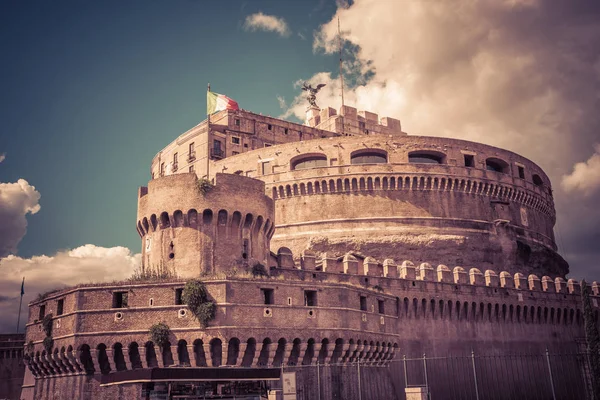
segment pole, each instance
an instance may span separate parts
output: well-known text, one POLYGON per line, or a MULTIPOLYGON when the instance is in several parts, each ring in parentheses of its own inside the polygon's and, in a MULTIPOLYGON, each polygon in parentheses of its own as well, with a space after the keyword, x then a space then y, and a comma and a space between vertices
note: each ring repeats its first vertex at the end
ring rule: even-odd
POLYGON ((321 400, 321 388, 320 377, 319 364, 319 360, 317 360, 317 384, 318 396, 318 400, 321 400))
POLYGON ((358 358, 357 363, 358 381, 358 399, 361 400, 362 400, 361 384, 360 373, 360 358, 358 358))
MULTIPOLYGON (((206 151, 207 149, 206 162, 206 179, 209 180, 209 175, 210 153, 210 114, 208 110, 208 98, 207 100, 207 144, 206 151)), ((208 83, 207 91, 208 93, 207 92, 208 95, 211 91, 210 87, 210 83, 208 83)))
POLYGON ((425 385, 427 392, 427 398, 429 398, 429 392, 428 381, 427 370, 426 355, 427 354, 423 353, 424 372, 425 381, 425 385))
POLYGON ((553 400, 556 400, 556 396, 554 386, 553 378, 550 361, 548 348, 547 350, 547 347, 545 352, 549 374, 551 387, 552 392, 553 400))
POLYGON ((476 397, 476 399, 479 400, 478 385, 477 381, 477 377, 475 363, 475 357, 473 349, 471 352, 472 364, 474 378, 476 397))
POLYGON ((406 357, 406 355, 403 355, 404 372, 405 384, 405 388, 409 387, 408 386, 407 368, 406 357))
MULTIPOLYGON (((340 113, 341 114, 342 114, 344 106, 344 89, 343 68, 342 47, 342 43, 340 27, 340 20, 338 15, 338 34, 339 60, 340 77, 341 91, 341 97, 342 109, 340 113)), ((342 116, 342 135, 344 135, 345 128, 344 127, 344 116, 342 116)))
POLYGON ((22 300, 24 292, 24 278, 23 276, 21 291, 19 308, 17 326, 17 333, 19 332, 20 324, 20 317, 22 305, 22 300))

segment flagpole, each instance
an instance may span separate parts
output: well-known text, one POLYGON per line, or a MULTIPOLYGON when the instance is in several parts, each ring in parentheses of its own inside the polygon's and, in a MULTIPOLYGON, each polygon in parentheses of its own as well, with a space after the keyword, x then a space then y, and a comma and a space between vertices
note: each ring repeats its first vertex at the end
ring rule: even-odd
MULTIPOLYGON (((209 173, 210 153, 210 114, 208 104, 208 96, 207 98, 207 148, 206 169, 206 179, 209 180, 209 173)), ((208 83, 207 92, 210 93, 210 83, 208 83)))
POLYGON ((20 321, 20 317, 22 305, 22 300, 24 292, 24 277, 23 277, 20 300, 18 317, 17 326, 17 334, 19 331, 20 321))

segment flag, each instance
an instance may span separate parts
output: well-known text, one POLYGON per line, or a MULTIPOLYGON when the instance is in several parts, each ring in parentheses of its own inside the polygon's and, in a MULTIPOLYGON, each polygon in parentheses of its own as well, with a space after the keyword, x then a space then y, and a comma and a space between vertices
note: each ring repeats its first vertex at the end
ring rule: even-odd
POLYGON ((235 110, 239 110, 239 106, 237 102, 231 99, 224 95, 213 92, 207 91, 207 114, 210 115, 216 112, 228 109, 235 110))
POLYGON ((24 289, 24 277, 23 279, 21 289, 21 296, 23 296, 25 294, 24 289))

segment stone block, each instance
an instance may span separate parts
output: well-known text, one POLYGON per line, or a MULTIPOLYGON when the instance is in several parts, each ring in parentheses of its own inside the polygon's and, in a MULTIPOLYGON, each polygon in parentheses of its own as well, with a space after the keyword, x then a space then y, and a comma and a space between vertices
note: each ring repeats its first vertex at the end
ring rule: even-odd
POLYGON ((492 270, 486 270, 484 276, 485 281, 485 285, 489 287, 496 287, 500 286, 500 281, 498 275, 492 270))
POLYGON ((504 271, 503 270, 500 274, 500 286, 504 288, 513 288, 515 287, 515 283, 513 277, 508 272, 504 271))
POLYGON ((581 292, 581 287, 580 282, 577 281, 577 280, 570 278, 567 283, 568 292, 571 294, 580 294, 581 292))
POLYGON ((432 266, 428 263, 422 263, 419 267, 419 276, 420 280, 427 281, 434 281, 434 270, 432 266))
POLYGON ((343 270, 345 274, 349 274, 356 275, 358 274, 358 261, 352 254, 348 253, 344 256, 343 261, 343 270))
POLYGON ((543 276, 541 282, 541 286, 543 291, 545 292, 549 292, 553 293, 556 292, 556 286, 554 280, 548 276, 543 276))
POLYGON ((277 263, 279 268, 295 268, 295 265, 292 252, 288 249, 284 247, 283 247, 278 250, 277 257, 277 263))
POLYGON ((567 293, 567 285, 566 281, 562 278, 561 277, 557 277, 556 279, 555 277, 555 288, 557 293, 567 293))
POLYGON ((479 269, 475 268, 471 268, 469 271, 469 276, 470 284, 473 285, 484 285, 484 277, 482 273, 479 269))
POLYGON ((322 268, 324 272, 335 273, 340 273, 341 271, 336 257, 329 253, 324 253, 322 256, 322 268))
POLYGON ((400 277, 401 279, 414 280, 416 279, 416 269, 414 265, 411 261, 405 260, 400 267, 400 277))
POLYGON ((406 400, 428 400, 428 391, 426 387, 406 387, 405 390, 406 400))
POLYGON ((444 282, 449 283, 453 282, 453 277, 452 273, 449 268, 445 265, 439 265, 437 268, 437 281, 440 282, 444 282))
POLYGON ((309 250, 305 250, 302 252, 301 259, 301 269, 308 270, 315 270, 316 262, 316 258, 315 253, 309 250))
POLYGON ((541 286, 541 282, 539 278, 535 275, 531 273, 528 277, 528 286, 529 290, 535 291, 539 291, 542 290, 541 286))
POLYGON ((397 266, 394 261, 393 259, 385 259, 383 263, 383 271, 384 277, 393 278, 397 278, 398 276, 398 271, 397 266))
POLYGON ((525 290, 529 289, 528 288, 528 284, 527 280, 522 273, 515 273, 514 276, 514 284, 516 289, 525 290))
POLYGON ((380 271, 380 267, 375 259, 371 257, 366 257, 363 262, 363 271, 364 275, 371 276, 382 276, 382 273, 380 271))
POLYGON ((453 269, 454 283, 459 284, 466 284, 468 283, 468 279, 466 271, 462 267, 458 266, 457 266, 453 269))

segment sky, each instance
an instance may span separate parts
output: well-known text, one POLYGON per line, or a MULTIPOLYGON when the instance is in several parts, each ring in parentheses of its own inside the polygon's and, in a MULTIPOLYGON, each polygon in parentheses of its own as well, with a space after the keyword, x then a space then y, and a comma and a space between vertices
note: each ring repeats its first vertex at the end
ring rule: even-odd
POLYGON ((207 83, 216 92, 226 94, 247 110, 299 122, 303 117, 305 105, 299 85, 302 80, 328 84, 318 95, 319 105, 340 107, 337 22, 340 17, 344 52, 345 103, 400 119, 408 134, 452 137, 476 141, 515 151, 539 164, 552 179, 557 212, 556 236, 560 252, 571 265, 570 277, 600 281, 600 12, 599 3, 589 0, 446 0, 253 0, 101 1, 2 1, 0 5, 0 41, 3 57, 0 70, 0 272, 0 332, 15 331, 21 278, 26 277, 24 305, 40 292, 81 282, 122 280, 131 275, 139 262, 140 240, 135 229, 137 187, 148 184, 152 156, 180 134, 205 119, 207 83))

